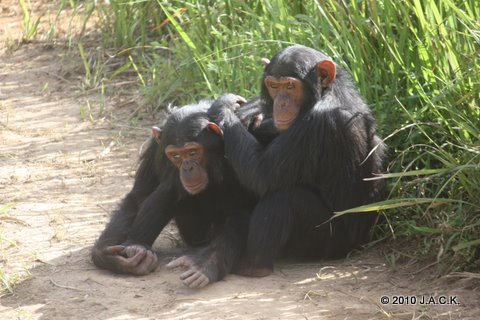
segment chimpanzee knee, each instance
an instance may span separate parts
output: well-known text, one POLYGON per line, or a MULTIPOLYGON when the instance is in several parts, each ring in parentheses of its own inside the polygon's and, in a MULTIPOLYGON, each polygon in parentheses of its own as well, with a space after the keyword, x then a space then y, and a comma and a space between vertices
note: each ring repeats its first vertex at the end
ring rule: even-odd
POLYGON ((320 197, 310 188, 303 186, 295 186, 270 194, 261 200, 254 209, 250 222, 247 246, 247 262, 253 266, 259 266, 272 267, 275 259, 283 248, 288 247, 300 255, 313 252, 321 256, 321 249, 330 236, 330 229, 327 225, 327 221, 331 218, 332 212, 320 197))

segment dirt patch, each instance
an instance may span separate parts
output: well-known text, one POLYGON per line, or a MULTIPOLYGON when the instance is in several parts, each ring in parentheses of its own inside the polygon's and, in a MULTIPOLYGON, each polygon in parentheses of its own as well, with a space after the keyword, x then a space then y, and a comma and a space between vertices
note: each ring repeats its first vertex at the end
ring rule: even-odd
MULTIPOLYGON (((201 290, 188 290, 178 279, 179 273, 161 268, 145 277, 118 276, 95 268, 89 259, 91 246, 120 199, 131 187, 139 149, 149 134, 149 126, 157 120, 148 121, 132 128, 127 116, 133 109, 119 108, 121 96, 105 96, 95 90, 87 91, 81 89, 82 79, 76 75, 82 67, 80 56, 72 52, 60 42, 20 44, 22 23, 17 1, 0 1, 0 208, 10 203, 13 208, 0 216, 1 242, 1 270, 10 275, 18 275, 21 279, 11 295, 1 297, 0 319, 384 319, 478 319, 479 283, 469 279, 435 279, 425 273, 414 275, 410 266, 398 266, 395 272, 387 266, 380 248, 364 252, 345 260, 304 263, 285 261, 280 262, 274 274, 265 278, 255 279, 230 275, 224 280, 201 290), (426 304, 430 297, 445 305, 426 304), (382 305, 381 296, 388 296, 389 302, 382 305)), ((168 232, 160 238, 159 247, 169 251, 177 246, 168 232)), ((36 10, 43 10, 42 1, 35 1, 36 10)))

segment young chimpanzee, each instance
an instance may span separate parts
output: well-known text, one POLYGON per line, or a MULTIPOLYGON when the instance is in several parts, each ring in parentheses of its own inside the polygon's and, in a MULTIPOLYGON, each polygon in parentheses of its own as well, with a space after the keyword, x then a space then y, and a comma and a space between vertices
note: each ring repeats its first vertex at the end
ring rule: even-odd
MULTIPOLYGON (((225 152, 241 183, 252 190, 261 197, 252 214, 250 222, 245 261, 236 273, 253 276, 263 276, 272 273, 275 258, 282 249, 310 258, 342 258, 355 247, 368 241, 370 230, 376 218, 376 214, 361 213, 344 215, 331 219, 335 212, 380 200, 384 195, 384 185, 377 181, 367 181, 363 179, 384 171, 385 146, 376 134, 375 120, 346 71, 338 67, 328 56, 311 48, 295 45, 280 51, 271 61, 263 59, 265 66, 261 96, 258 102, 264 109, 266 119, 271 117, 280 134, 269 145, 263 146, 241 125, 237 116, 224 104, 214 104, 210 110, 212 116, 224 131, 225 152)), ((235 101, 235 96, 231 95, 230 100, 235 101)))
MULTIPOLYGON (((153 136, 147 149, 143 154, 136 176, 133 188, 126 196, 95 244, 92 253, 93 262, 99 267, 119 273, 142 275, 152 272, 159 264, 158 257, 151 247, 156 238, 171 219, 175 220, 182 238, 188 245, 195 246, 208 245, 195 254, 181 257, 169 263, 167 267, 186 267, 187 271, 180 276, 185 284, 193 288, 202 287, 212 282, 222 279, 233 267, 244 250, 248 228, 249 215, 255 204, 255 196, 249 191, 240 186, 233 171, 224 157, 223 133, 219 127, 208 118, 207 111, 212 102, 204 101, 196 105, 186 106, 176 110, 170 115, 162 128, 153 127, 153 136)), ((244 102, 243 98, 237 97, 229 101, 226 107, 233 108, 244 102)), ((219 99, 215 102, 221 106, 226 100, 219 99)), ((260 129, 259 132, 268 132, 260 129)))

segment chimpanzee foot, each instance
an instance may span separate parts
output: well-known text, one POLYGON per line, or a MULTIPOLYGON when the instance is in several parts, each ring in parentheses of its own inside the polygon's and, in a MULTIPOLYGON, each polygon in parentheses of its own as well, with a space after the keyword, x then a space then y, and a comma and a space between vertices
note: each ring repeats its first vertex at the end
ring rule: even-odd
POLYGON ((180 267, 188 270, 180 275, 180 278, 185 285, 193 289, 200 288, 204 287, 210 283, 215 281, 218 270, 215 269, 215 266, 203 266, 196 262, 195 259, 190 256, 183 256, 172 261, 166 265, 167 268, 172 269, 180 267))

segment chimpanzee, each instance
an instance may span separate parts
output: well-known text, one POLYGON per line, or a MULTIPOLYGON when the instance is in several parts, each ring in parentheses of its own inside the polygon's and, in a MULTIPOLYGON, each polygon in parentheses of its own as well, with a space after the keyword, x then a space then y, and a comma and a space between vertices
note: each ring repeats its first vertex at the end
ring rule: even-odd
MULTIPOLYGON (((223 133, 219 127, 208 118, 207 111, 212 102, 203 101, 198 104, 184 107, 176 110, 170 115, 162 128, 153 127, 153 137, 141 159, 132 190, 126 196, 95 244, 92 253, 93 262, 99 267, 119 273, 142 275, 152 272, 159 264, 159 256, 150 248, 157 237, 169 221, 173 218, 185 243, 192 246, 208 245, 195 254, 183 256, 171 262, 166 266, 172 268, 180 266, 189 269, 179 277, 191 288, 198 288, 223 278, 237 262, 245 247, 249 215, 256 201, 253 193, 240 186, 233 171, 224 157, 223 133)), ((246 101, 239 97, 233 98, 229 96, 230 109, 246 101)), ((262 130, 258 124, 253 124, 266 138, 270 133, 266 130, 262 130)), ((258 122, 254 111, 247 118, 258 122)), ((215 103, 221 105, 227 100, 218 99, 215 103)))
MULTIPOLYGON (((336 65, 328 56, 314 49, 299 45, 295 45, 278 52, 271 61, 263 59, 265 66, 261 95, 258 104, 263 107, 266 119, 272 119, 279 135, 264 147, 241 124, 237 116, 227 107, 228 103, 214 104, 210 110, 212 117, 224 131, 225 153, 242 184, 255 192, 261 198, 252 213, 247 242, 246 257, 236 273, 251 276, 264 276, 273 272, 274 259, 282 251, 313 258, 341 258, 357 246, 368 241, 371 228, 378 215, 371 213, 346 214, 333 218, 335 212, 380 200, 386 194, 382 182, 363 180, 384 170, 386 148, 376 133, 376 122, 346 71, 336 65)), ((232 95, 223 97, 233 102, 236 98, 232 95)))

